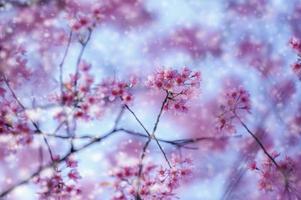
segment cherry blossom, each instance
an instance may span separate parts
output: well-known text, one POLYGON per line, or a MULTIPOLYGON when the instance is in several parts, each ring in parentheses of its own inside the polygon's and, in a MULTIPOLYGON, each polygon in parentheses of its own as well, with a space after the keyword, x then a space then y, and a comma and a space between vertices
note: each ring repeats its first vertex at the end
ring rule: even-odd
MULTIPOLYGON (((64 182, 64 179, 59 171, 55 171, 52 175, 48 177, 38 178, 34 181, 40 186, 39 199, 41 199, 41 200, 46 198, 51 199, 74 199, 78 198, 81 193, 80 189, 78 189, 76 185, 72 184, 68 184, 64 182)), ((71 178, 68 176, 70 179, 74 179, 72 178, 71 178)))
MULTIPOLYGON (((274 165, 270 159, 264 159, 259 166, 251 164, 251 169, 256 172, 259 178, 258 185, 259 189, 265 191, 271 195, 278 194, 277 199, 298 199, 301 197, 299 196, 300 192, 298 186, 301 182, 297 179, 300 175, 297 164, 292 158, 287 156, 283 160, 277 161, 280 165, 278 167, 274 165)), ((274 154, 273 157, 278 160, 279 154, 274 154)))
POLYGON ((98 85, 97 89, 97 93, 100 98, 105 102, 107 101, 112 102, 118 100, 120 100, 124 102, 124 103, 128 103, 132 101, 133 101, 133 97, 130 91, 131 89, 135 84, 136 83, 132 84, 131 82, 120 81, 112 79, 105 79, 98 85))
POLYGON ((124 166, 120 167, 113 168, 111 175, 114 179, 113 186, 115 190, 115 194, 112 199, 116 200, 127 199, 131 199, 137 197, 137 192, 142 199, 172 199, 176 197, 175 191, 179 188, 181 183, 190 176, 191 172, 191 160, 187 159, 182 159, 173 155, 172 162, 172 168, 165 168, 156 164, 146 163, 144 169, 140 178, 138 178, 139 168, 139 163, 135 162, 128 164, 124 164, 124 166))
POLYGON ((167 97, 167 102, 164 107, 165 111, 170 109, 182 112, 186 112, 188 108, 187 103, 189 100, 197 95, 200 86, 201 76, 200 72, 194 72, 185 66, 181 71, 177 70, 169 69, 163 69, 158 71, 154 74, 148 77, 147 86, 155 89, 164 91, 168 94, 167 97))
POLYGON ((240 87, 238 88, 234 88, 226 92, 223 97, 222 102, 220 106, 220 113, 217 118, 218 122, 217 123, 217 127, 219 130, 223 130, 223 129, 227 130, 231 132, 235 132, 235 122, 236 122, 238 118, 244 118, 246 114, 249 114, 251 109, 250 95, 249 94, 244 88, 240 87))
POLYGON ((299 39, 295 38, 291 38, 289 42, 290 47, 295 50, 297 50, 295 51, 299 54, 301 54, 301 43, 299 39))
MULTIPOLYGON (((35 178, 34 182, 39 185, 40 189, 39 196, 40 199, 50 198, 51 199, 80 199, 81 191, 77 184, 77 183, 81 177, 77 169, 77 161, 72 157, 67 157, 66 162, 67 168, 59 169, 58 163, 54 163, 54 167, 51 170, 51 175, 39 176, 35 178), (65 178, 64 173, 68 173, 65 178)), ((55 156, 54 162, 59 162, 61 156, 55 156)))
POLYGON ((301 65, 300 61, 301 49, 301 43, 299 39, 295 38, 291 38, 291 40, 289 42, 290 47, 296 51, 298 55, 298 59, 297 62, 293 63, 291 66, 292 70, 296 76, 297 76, 300 81, 301 79, 301 65))

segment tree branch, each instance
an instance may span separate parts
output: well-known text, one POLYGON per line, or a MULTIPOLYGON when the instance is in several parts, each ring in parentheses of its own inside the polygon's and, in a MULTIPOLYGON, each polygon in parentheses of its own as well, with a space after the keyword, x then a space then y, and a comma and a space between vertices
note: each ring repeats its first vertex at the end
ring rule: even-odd
POLYGON ((69 50, 71 42, 73 32, 71 29, 69 36, 67 46, 64 53, 63 57, 60 64, 59 65, 59 78, 60 84, 61 96, 61 100, 63 104, 64 87, 63 84, 63 66, 65 62, 65 60, 69 50))
POLYGON ((61 163, 67 160, 67 158, 74 154, 75 154, 91 146, 96 143, 100 142, 105 139, 112 135, 112 134, 116 133, 116 130, 112 130, 101 137, 98 137, 93 140, 90 142, 77 149, 72 150, 74 151, 69 151, 67 154, 57 161, 48 163, 42 167, 39 167, 39 168, 36 172, 32 173, 29 177, 21 181, 5 190, 0 193, 0 198, 2 198, 4 197, 11 192, 22 185, 26 184, 32 179, 37 176, 43 171, 48 168, 53 167, 57 164, 61 163))
MULTIPOLYGON (((8 80, 6 76, 3 74, 2 73, 3 79, 6 85, 13 97, 22 109, 23 112, 27 111, 26 110, 26 108, 18 98, 16 94, 10 85, 8 80)), ((52 161, 54 161, 54 159, 52 151, 50 146, 48 142, 46 137, 43 134, 43 139, 48 149, 49 154, 52 161)), ((31 119, 30 120, 32 124, 35 128, 36 129, 35 132, 38 133, 42 133, 41 129, 40 129, 38 124, 31 119)))
POLYGON ((253 138, 263 151, 265 154, 273 163, 277 168, 278 169, 279 169, 279 165, 278 164, 275 160, 269 153, 264 146, 260 140, 247 126, 240 118, 240 117, 236 115, 236 117, 240 122, 241 124, 245 129, 253 138))

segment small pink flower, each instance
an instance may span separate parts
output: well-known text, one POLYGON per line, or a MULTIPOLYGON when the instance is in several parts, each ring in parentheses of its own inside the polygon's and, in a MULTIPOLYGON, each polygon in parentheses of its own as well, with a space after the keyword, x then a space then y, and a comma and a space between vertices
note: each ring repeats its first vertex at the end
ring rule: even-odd
POLYGON ((81 15, 82 16, 80 16, 74 21, 73 21, 72 25, 72 29, 75 31, 79 31, 86 28, 90 27, 92 23, 92 21, 89 17, 81 15))
POLYGON ((200 86, 201 76, 200 72, 193 72, 185 66, 182 70, 163 69, 158 71, 152 75, 148 77, 146 84, 148 87, 164 91, 168 93, 168 99, 166 104, 164 108, 166 110, 174 110, 182 112, 186 112, 188 109, 187 102, 194 97, 198 95, 199 91, 198 91, 200 86))
POLYGON ((241 87, 237 88, 235 88, 226 92, 223 96, 222 98, 222 102, 220 106, 220 111, 218 116, 217 117, 217 129, 220 130, 226 130, 229 132, 235 132, 235 128, 234 124, 237 120, 239 118, 245 117, 246 114, 250 113, 251 107, 250 96, 248 92, 244 89, 241 87))
POLYGON ((91 68, 91 64, 88 63, 84 61, 82 61, 79 66, 80 70, 82 70, 84 72, 88 72, 91 68))
POLYGON ((254 160, 253 162, 249 163, 249 167, 248 165, 249 169, 254 170, 259 169, 257 168, 257 164, 254 160))
MULTIPOLYGON (((48 177, 37 177, 35 181, 35 184, 39 185, 41 190, 38 192, 39 196, 39 199, 69 199, 78 198, 81 192, 79 188, 75 185, 71 184, 68 184, 64 179, 61 174, 61 171, 54 171, 52 175, 48 177)), ((70 172, 68 175, 69 179, 77 180, 79 175, 78 175, 74 172, 71 173, 73 174, 69 176, 70 172)))
POLYGON ((72 158, 69 157, 66 161, 66 163, 67 167, 72 168, 76 168, 78 166, 78 162, 72 158))
POLYGON ((68 174, 68 177, 72 180, 76 182, 81 178, 81 177, 77 170, 76 169, 72 169, 68 174))
POLYGON ((301 79, 301 63, 297 62, 297 63, 292 64, 292 66, 291 66, 293 71, 297 76, 299 79, 300 81, 301 79))
POLYGON ((112 102, 118 99, 119 99, 125 103, 128 103, 133 101, 133 96, 130 91, 131 87, 135 84, 135 82, 131 82, 129 83, 121 81, 114 80, 110 79, 105 79, 107 80, 103 80, 101 84, 98 85, 97 92, 98 96, 102 98, 104 100, 108 100, 112 102))
POLYGON ((289 44, 292 49, 296 50, 299 55, 301 52, 301 43, 299 39, 293 37, 293 38, 290 39, 289 44))
POLYGON ((280 199, 285 199, 286 193, 289 192, 289 196, 293 199, 298 199, 297 196, 301 189, 294 188, 297 184, 300 174, 298 171, 299 166, 297 164, 299 161, 294 160, 289 157, 285 157, 285 159, 278 161, 276 159, 279 155, 279 153, 274 153, 272 156, 278 164, 277 166, 268 158, 264 159, 260 165, 253 164, 256 162, 255 161, 252 163, 250 169, 252 170, 256 169, 257 174, 259 175, 258 186, 259 189, 272 194, 276 194, 280 199))
MULTIPOLYGON (((164 168, 164 167, 149 163, 144 164, 144 165, 140 182, 140 187, 139 194, 142 199, 172 199, 175 195, 175 190, 179 187, 181 182, 191 174, 191 164, 189 159, 182 159, 172 154, 171 164, 172 162, 172 168, 164 168)), ((112 199, 133 199, 136 197, 137 185, 136 183, 139 169, 139 162, 130 165, 122 166, 118 166, 111 174, 114 179, 113 183, 115 191, 115 195, 112 199)))

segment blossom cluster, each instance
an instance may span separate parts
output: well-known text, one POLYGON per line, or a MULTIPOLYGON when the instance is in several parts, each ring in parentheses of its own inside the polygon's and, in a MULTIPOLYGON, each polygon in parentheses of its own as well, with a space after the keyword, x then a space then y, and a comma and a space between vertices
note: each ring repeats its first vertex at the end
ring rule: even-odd
MULTIPOLYGON (((297 188, 300 182, 297 178, 301 175, 297 170, 298 163, 295 162, 292 158, 287 156, 282 161, 277 161, 278 165, 277 167, 270 158, 266 158, 259 166, 256 162, 252 162, 249 167, 252 170, 256 172, 259 176, 258 186, 260 190, 267 192, 272 192, 272 194, 277 194, 279 199, 280 196, 283 196, 280 199, 286 199, 287 195, 292 197, 289 199, 295 199, 300 192, 300 188, 297 188)), ((273 153, 273 158, 276 159, 281 154, 273 153)))
POLYGON ((220 112, 218 116, 217 117, 218 122, 217 123, 217 127, 220 131, 224 129, 230 132, 235 132, 235 121, 245 116, 246 113, 250 113, 251 105, 250 99, 250 95, 244 88, 240 87, 238 88, 234 88, 230 90, 225 93, 222 99, 222 102, 220 106, 220 112))
POLYGON ((37 177, 35 181, 35 183, 39 185, 40 186, 39 199, 43 200, 44 199, 56 200, 59 199, 75 199, 80 197, 81 191, 76 184, 79 178, 80 179, 81 178, 76 168, 77 166, 77 161, 73 160, 72 158, 68 158, 66 161, 66 167, 71 170, 67 173, 67 178, 64 178, 63 173, 62 175, 62 170, 54 169, 53 173, 49 176, 45 177, 37 177))
POLYGON ((129 102, 133 101, 133 96, 131 92, 130 91, 131 88, 136 85, 136 81, 134 79, 128 82, 118 80, 114 79, 105 79, 98 85, 97 89, 97 93, 100 98, 104 101, 107 101, 112 102, 119 99, 120 100, 125 103, 129 103, 129 102))
POLYGON ((117 200, 122 200, 133 199, 139 195, 143 199, 147 200, 158 199, 171 199, 175 197, 175 190, 179 187, 181 182, 191 174, 191 160, 187 159, 181 159, 174 156, 172 160, 172 168, 164 168, 164 167, 149 163, 144 164, 142 173, 139 178, 139 166, 138 162, 130 165, 119 166, 112 170, 111 175, 114 179, 113 186, 115 190, 115 194, 112 199, 117 200))
POLYGON ((201 76, 201 72, 192 72, 189 68, 185 67, 182 70, 164 69, 158 71, 152 75, 148 77, 147 84, 148 87, 156 89, 165 91, 167 94, 167 102, 165 105, 165 110, 169 110, 172 109, 183 112, 187 111, 187 101, 198 94, 198 90, 200 86, 201 76))
MULTIPOLYGON (((133 98, 132 89, 139 84, 137 76, 132 76, 128 81, 124 81, 110 78, 104 79, 100 83, 96 84, 90 71, 91 65, 85 62, 81 62, 78 73, 74 75, 70 75, 70 81, 63 83, 63 90, 62 97, 58 96, 56 98, 56 102, 61 102, 63 106, 71 108, 73 107, 72 112, 74 117, 87 120, 92 119, 94 115, 100 116, 106 104, 121 101, 124 105, 133 102, 133 98)), ((152 76, 150 76, 147 82, 148 87, 154 88, 166 91, 168 95, 164 109, 166 110, 187 111, 187 101, 196 96, 200 85, 201 76, 200 72, 193 72, 186 67, 180 71, 171 69, 159 71, 152 76)), ((55 117, 61 121, 66 119, 67 112, 61 111, 55 117)))
POLYGON ((100 20, 104 17, 101 12, 101 7, 99 6, 93 6, 93 9, 91 10, 87 13, 80 13, 76 15, 76 17, 72 16, 74 15, 70 13, 70 20, 71 26, 73 31, 78 32, 83 30, 90 29, 96 26, 96 24, 100 22, 100 20))
POLYGON ((295 50, 296 50, 299 55, 301 54, 301 43, 299 39, 295 38, 291 38, 289 42, 290 47, 295 50))
POLYGON ((1 103, 0 114, 0 144, 4 146, 6 149, 7 153, 12 153, 21 146, 23 145, 27 145, 31 143, 33 139, 33 132, 29 126, 27 122, 28 118, 20 108, 15 102, 9 102, 4 100, 3 99, 1 103))
POLYGON ((289 42, 291 48, 295 50, 297 53, 299 57, 297 61, 298 62, 293 63, 291 67, 292 67, 293 72, 296 74, 300 81, 301 79, 301 62, 300 58, 301 54, 301 44, 300 40, 296 38, 292 38, 289 42))
MULTIPOLYGON (((11 47, 7 47, 4 45, 0 45, 0 84, 3 80, 4 73, 5 75, 9 77, 16 77, 10 80, 12 83, 17 84, 22 80, 24 79, 28 80, 31 74, 31 70, 28 66, 28 61, 26 57, 26 51, 24 47, 19 45, 11 45, 11 47)), ((0 87, 0 94, 4 92, 4 89, 0 87)))
MULTIPOLYGON (((62 94, 55 97, 55 102, 60 102, 63 106, 67 108, 71 108, 71 112, 74 118, 83 119, 87 120, 93 118, 90 115, 91 111, 96 105, 96 99, 94 95, 93 96, 92 86, 94 83, 94 77, 90 74, 91 65, 83 60, 79 65, 79 72, 74 75, 70 75, 70 81, 63 83, 62 94)), ((55 118, 61 121, 65 120, 68 114, 65 110, 58 112, 55 118)))

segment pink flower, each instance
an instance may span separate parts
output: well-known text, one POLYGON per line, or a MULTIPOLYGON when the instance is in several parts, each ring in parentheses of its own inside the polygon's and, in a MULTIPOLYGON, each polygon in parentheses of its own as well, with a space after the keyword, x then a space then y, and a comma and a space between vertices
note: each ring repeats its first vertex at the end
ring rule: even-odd
POLYGON ((301 63, 297 62, 297 63, 292 64, 292 69, 295 74, 296 74, 300 81, 301 79, 301 63))
POLYGON ((293 38, 290 39, 289 44, 292 49, 296 50, 298 54, 301 54, 301 43, 299 39, 293 37, 293 38))
POLYGON ((81 177, 77 170, 76 169, 72 169, 68 174, 68 178, 69 178, 74 181, 77 182, 81 177))
POLYGON ((82 61, 79 66, 80 70, 84 72, 88 72, 91 68, 91 64, 88 63, 84 61, 82 61))
POLYGON ((133 99, 133 97, 130 91, 133 85, 132 83, 128 83, 123 81, 119 81, 111 79, 106 79, 98 86, 97 91, 98 96, 105 101, 110 101, 112 102, 119 99, 124 102, 127 103, 131 102, 133 99))
POLYGON ((220 106, 220 112, 217 118, 217 126, 218 130, 226 130, 230 132, 235 132, 235 128, 234 123, 237 119, 239 119, 243 117, 248 113, 250 113, 251 106, 249 93, 244 89, 242 87, 238 87, 226 92, 223 96, 221 105, 220 106))
POLYGON ((200 72, 193 72, 185 66, 182 70, 163 69, 158 71, 151 76, 148 77, 147 85, 148 87, 160 90, 167 92, 168 96, 168 100, 165 106, 165 110, 171 110, 169 109, 185 112, 188 110, 187 103, 190 99, 198 95, 200 91, 198 91, 200 86, 201 76, 200 72))
POLYGON ((66 161, 66 163, 67 167, 72 168, 76 168, 78 166, 78 162, 72 158, 68 158, 66 161))
POLYGON ((72 29, 75 31, 79 31, 86 28, 91 27, 92 21, 89 17, 81 15, 82 16, 77 17, 79 18, 75 20, 72 22, 72 29))
MULTIPOLYGON (((278 167, 268 158, 263 161, 260 166, 256 167, 259 177, 258 186, 260 190, 271 193, 270 195, 276 196, 280 199, 287 199, 288 195, 290 198, 288 199, 298 199, 295 197, 300 194, 300 189, 296 188, 298 184, 298 181, 300 177, 300 173, 298 171, 299 166, 298 165, 298 161, 294 160, 287 156, 284 160, 277 161, 278 167)), ((274 159, 280 155, 278 154, 273 156, 274 159)))
MULTIPOLYGON (((181 182, 191 174, 191 161, 188 159, 181 159, 177 156, 173 155, 171 160, 172 168, 164 168, 155 164, 148 163, 144 164, 140 182, 140 186, 138 192, 141 198, 146 200, 159 199, 172 199, 175 195, 174 191, 179 187, 181 182)), ((119 166, 114 169, 111 174, 114 179, 113 185, 115 190, 113 199, 131 199, 135 198, 137 190, 137 184, 134 184, 138 181, 139 162, 135 163, 130 164, 132 165, 119 166)))
POLYGON ((301 65, 300 61, 301 62, 300 58, 301 54, 301 43, 299 39, 295 38, 291 38, 289 42, 290 45, 292 49, 296 50, 299 57, 297 62, 293 64, 292 63, 292 67, 291 65, 293 71, 297 76, 300 81, 301 79, 301 65))
POLYGON ((249 167, 248 165, 249 169, 254 170, 259 169, 257 168, 257 164, 254 160, 253 162, 249 163, 249 167))
POLYGON ((49 177, 37 177, 35 183, 39 185, 40 186, 39 199, 43 200, 46 199, 72 199, 78 197, 80 194, 80 190, 77 186, 69 184, 66 183, 62 176, 60 171, 56 171, 49 177))

